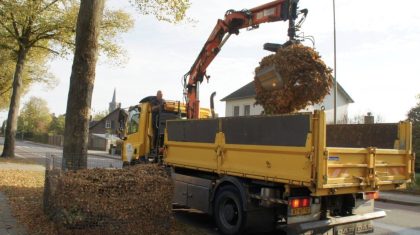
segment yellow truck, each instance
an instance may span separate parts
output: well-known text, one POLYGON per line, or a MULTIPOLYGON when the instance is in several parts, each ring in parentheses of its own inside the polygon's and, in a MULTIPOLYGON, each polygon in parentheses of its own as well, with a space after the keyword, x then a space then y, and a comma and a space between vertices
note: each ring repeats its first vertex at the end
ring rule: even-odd
MULTIPOLYGON (((166 122, 167 120, 185 118, 186 114, 185 104, 178 101, 165 101, 160 110, 156 112, 152 112, 152 106, 151 101, 157 98, 154 96, 149 96, 144 98, 136 105, 132 106, 128 109, 128 113, 121 114, 120 117, 121 130, 122 134, 121 138, 124 142, 122 148, 122 157, 123 165, 125 166, 138 163, 153 162, 160 162, 162 157, 163 138, 166 122)), ((200 111, 200 118, 208 118, 210 115, 210 109, 201 108, 200 111)), ((127 111, 121 110, 122 113, 127 111)))
MULTIPOLYGON (((296 41, 296 32, 299 28, 303 18, 295 25, 298 14, 306 17, 307 9, 298 10, 297 0, 278 0, 247 10, 227 11, 224 20, 219 20, 189 72, 184 75, 184 90, 186 105, 182 105, 178 102, 168 102, 158 115, 151 113, 150 99, 144 99, 140 104, 130 108, 124 140, 122 159, 125 163, 152 162, 163 163, 171 172, 175 184, 174 203, 203 211, 213 216, 220 232, 229 235, 268 231, 279 228, 291 234, 322 234, 347 235, 373 232, 372 220, 384 217, 387 213, 373 209, 379 190, 404 189, 414 176, 414 154, 412 150, 411 123, 335 125, 327 125, 324 111, 283 115, 235 117, 210 118, 210 110, 200 109, 199 91, 201 82, 209 77, 206 70, 231 35, 238 34, 241 28, 255 29, 262 23, 289 20, 288 36, 291 42, 296 41)), ((283 45, 268 43, 263 48, 274 52, 283 45)))
POLYGON ((252 231, 270 231, 276 228, 281 228, 291 234, 355 234, 373 232, 372 220, 384 217, 386 212, 374 210, 374 200, 378 195, 378 190, 404 189, 414 176, 414 153, 412 152, 411 125, 408 121, 390 124, 326 125, 325 113, 319 110, 313 113, 301 113, 288 115, 233 117, 190 120, 168 120, 166 126, 163 163, 172 169, 172 174, 175 184, 174 202, 180 205, 191 207, 213 215, 218 227, 223 234, 240 234, 252 231))

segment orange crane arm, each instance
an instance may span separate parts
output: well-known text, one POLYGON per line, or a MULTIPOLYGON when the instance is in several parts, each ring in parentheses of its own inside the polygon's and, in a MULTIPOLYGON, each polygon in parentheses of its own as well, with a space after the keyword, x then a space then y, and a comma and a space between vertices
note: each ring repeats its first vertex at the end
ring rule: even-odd
MULTIPOLYGON (((289 20, 294 21, 296 14, 290 12, 296 12, 297 0, 277 0, 249 10, 235 11, 231 10, 227 11, 223 20, 218 20, 216 25, 188 73, 184 77, 184 95, 186 96, 187 108, 187 118, 191 119, 191 118, 195 119, 199 118, 199 84, 203 81, 204 77, 209 78, 206 74, 206 69, 217 55, 225 43, 232 34, 239 34, 239 30, 245 28, 258 28, 259 24, 263 23, 289 20)), ((290 32, 294 28, 289 27, 289 36, 293 39, 294 32, 290 32)))

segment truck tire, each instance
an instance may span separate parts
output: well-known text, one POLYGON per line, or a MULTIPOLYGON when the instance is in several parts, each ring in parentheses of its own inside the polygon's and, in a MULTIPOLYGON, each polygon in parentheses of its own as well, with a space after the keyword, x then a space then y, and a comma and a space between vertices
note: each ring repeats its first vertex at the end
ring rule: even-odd
POLYGON ((239 192, 237 188, 233 186, 223 186, 217 194, 214 206, 214 218, 217 226, 222 233, 226 235, 233 235, 242 234, 246 224, 247 218, 246 220, 247 215, 243 208, 242 199, 239 192))

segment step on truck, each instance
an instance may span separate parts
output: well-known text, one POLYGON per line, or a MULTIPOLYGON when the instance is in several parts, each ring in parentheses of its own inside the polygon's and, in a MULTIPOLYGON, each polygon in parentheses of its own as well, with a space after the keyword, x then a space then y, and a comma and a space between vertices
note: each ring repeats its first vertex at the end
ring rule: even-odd
POLYGON ((165 136, 163 164, 171 168, 175 186, 174 203, 203 211, 212 215, 215 219, 217 226, 223 234, 241 234, 252 231, 263 232, 279 228, 291 234, 356 234, 374 232, 372 220, 384 217, 386 212, 374 209, 374 200, 377 199, 379 190, 390 190, 403 189, 412 181, 414 174, 414 153, 412 152, 411 123, 407 121, 389 124, 360 124, 326 125, 325 111, 316 111, 312 113, 302 113, 287 115, 233 117, 191 120, 167 120, 165 136))

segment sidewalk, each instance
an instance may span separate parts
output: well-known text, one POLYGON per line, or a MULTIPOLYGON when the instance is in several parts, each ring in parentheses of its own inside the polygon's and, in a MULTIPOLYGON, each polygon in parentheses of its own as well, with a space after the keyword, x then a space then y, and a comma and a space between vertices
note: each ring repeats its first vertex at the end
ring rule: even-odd
POLYGON ((0 234, 3 235, 25 235, 27 234, 25 230, 22 226, 18 225, 16 220, 11 214, 11 210, 8 202, 6 196, 2 193, 0 191, 0 234))
POLYGON ((121 160, 121 156, 119 155, 112 155, 107 152, 103 151, 92 150, 88 150, 88 155, 95 156, 97 156, 107 158, 118 160, 121 160))
MULTIPOLYGON (((16 220, 12 215, 11 209, 8 201, 6 196, 0 191, 0 235, 26 235, 27 233, 23 226, 19 225, 16 220)), ((28 164, 24 164, 10 163, 4 162, 6 163, 0 163, 0 170, 15 170, 13 169, 26 170, 45 171, 44 167, 38 165, 28 164)))
POLYGON ((414 206, 420 206, 420 195, 408 194, 397 192, 385 191, 387 192, 379 192, 379 199, 376 199, 379 201, 393 203, 405 205, 414 206))

